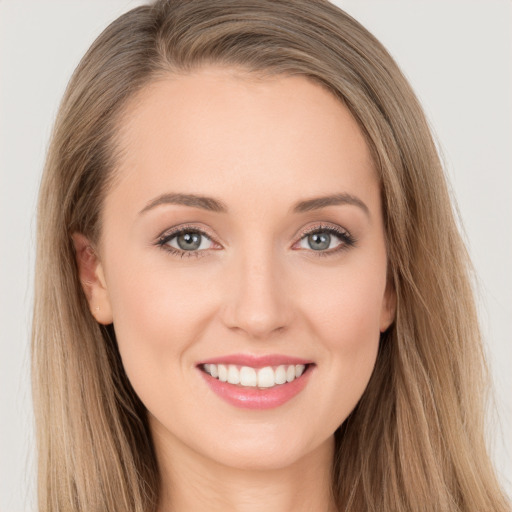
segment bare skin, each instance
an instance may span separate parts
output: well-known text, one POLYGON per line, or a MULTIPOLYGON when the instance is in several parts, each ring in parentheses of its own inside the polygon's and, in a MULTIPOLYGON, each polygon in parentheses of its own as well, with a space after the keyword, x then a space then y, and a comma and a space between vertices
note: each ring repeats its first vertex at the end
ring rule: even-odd
POLYGON ((81 277, 92 313, 100 324, 113 322, 125 370, 137 394, 147 408, 161 475, 162 493, 159 512, 214 510, 229 512, 336 511, 330 492, 334 432, 352 411, 366 387, 375 364, 380 335, 394 320, 395 298, 386 276, 387 260, 378 180, 363 134, 345 106, 319 85, 300 77, 257 79, 234 69, 207 68, 149 85, 129 105, 120 135, 123 156, 118 166, 118 179, 104 201, 102 238, 96 248, 80 233, 74 234, 81 277), (225 401, 208 387, 198 362, 231 354, 265 355, 280 354, 311 360, 309 379, 301 392, 280 406, 262 410, 241 408, 225 401), (208 210, 196 205, 173 204, 165 194, 191 194, 215 198, 227 211, 208 210), (338 194, 338 202, 293 210, 297 202, 338 194), (197 247, 186 246, 173 229, 181 227, 196 235, 197 247))

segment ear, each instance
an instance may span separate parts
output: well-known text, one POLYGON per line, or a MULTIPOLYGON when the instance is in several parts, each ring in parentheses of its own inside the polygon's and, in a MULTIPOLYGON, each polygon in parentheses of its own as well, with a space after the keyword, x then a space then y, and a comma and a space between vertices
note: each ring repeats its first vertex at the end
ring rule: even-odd
POLYGON ((108 292, 102 265, 91 243, 85 236, 80 233, 73 233, 72 238, 74 245, 80 281, 89 305, 91 313, 99 324, 109 325, 113 322, 111 305, 108 292))
POLYGON ((396 303, 397 303, 395 287, 391 279, 388 279, 387 282, 382 304, 381 316, 380 321, 380 332, 382 333, 386 331, 394 321, 396 312, 396 303))

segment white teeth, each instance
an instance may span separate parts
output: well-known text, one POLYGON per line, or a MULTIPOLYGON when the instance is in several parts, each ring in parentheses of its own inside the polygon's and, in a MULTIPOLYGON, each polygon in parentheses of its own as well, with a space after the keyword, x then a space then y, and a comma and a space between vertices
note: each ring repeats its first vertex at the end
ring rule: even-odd
POLYGON ((284 384, 286 381, 286 367, 282 365, 281 365, 276 369, 275 374, 275 383, 278 384, 284 384))
POLYGON ((258 383, 258 387, 265 388, 273 387, 275 384, 275 375, 274 370, 270 367, 265 367, 258 370, 257 377, 258 383))
POLYGON ((245 386, 256 387, 257 383, 257 375, 255 369, 250 367, 244 366, 240 368, 240 385, 245 386))
POLYGON ((227 367, 224 365, 220 364, 219 366, 218 364, 218 379, 222 382, 226 382, 227 380, 228 374, 227 367))
POLYGON ((228 370, 227 381, 231 384, 238 384, 240 381, 240 373, 237 368, 233 365, 229 365, 228 370))
POLYGON ((235 385, 239 384, 245 387, 250 387, 269 388, 290 382, 301 376, 305 372, 306 365, 281 365, 277 367, 271 367, 269 366, 258 369, 246 366, 239 367, 235 365, 213 364, 205 364, 203 367, 204 371, 223 382, 227 382, 235 385))

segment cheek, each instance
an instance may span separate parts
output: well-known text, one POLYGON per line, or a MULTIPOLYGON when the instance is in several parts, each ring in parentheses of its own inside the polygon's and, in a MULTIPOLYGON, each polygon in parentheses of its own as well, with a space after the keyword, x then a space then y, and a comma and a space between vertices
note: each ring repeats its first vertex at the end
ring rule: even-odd
POLYGON ((316 327, 316 333, 326 354, 323 367, 325 371, 318 372, 318 376, 322 381, 322 387, 325 391, 323 404, 325 415, 330 417, 332 430, 337 428, 346 418, 357 404, 367 386, 375 365, 380 339, 380 319, 385 283, 385 272, 372 273, 365 269, 358 271, 352 268, 350 273, 340 273, 338 277, 331 278, 328 290, 323 296, 322 300, 311 301, 308 306, 310 322, 316 327))
MULTIPOLYGON (((168 378, 169 372, 168 364, 170 360, 180 364, 180 356, 198 337, 208 309, 208 298, 212 296, 211 289, 198 279, 190 280, 190 272, 177 272, 169 273, 169 267, 158 268, 153 265, 132 265, 126 258, 123 265, 118 265, 111 273, 109 281, 109 289, 117 341, 126 372, 133 384, 152 379, 148 376, 168 378)), ((176 366, 173 371, 182 371, 176 366)))
POLYGON ((352 268, 335 273, 325 280, 324 291, 321 296, 311 297, 306 309, 310 311, 311 317, 322 333, 322 337, 332 348, 350 352, 362 348, 367 341, 372 342, 380 337, 380 323, 385 285, 385 272, 372 272, 367 268, 352 268))

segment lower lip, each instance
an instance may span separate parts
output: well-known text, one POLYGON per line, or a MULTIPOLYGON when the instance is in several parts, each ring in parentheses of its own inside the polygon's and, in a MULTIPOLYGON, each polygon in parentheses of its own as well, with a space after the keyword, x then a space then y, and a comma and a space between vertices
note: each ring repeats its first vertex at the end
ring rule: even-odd
POLYGON ((310 364, 302 375, 291 382, 274 386, 275 387, 263 389, 251 387, 244 387, 220 381, 199 368, 199 370, 205 381, 214 392, 221 398, 232 405, 241 408, 260 410, 275 408, 284 404, 301 392, 307 384, 314 365, 310 364))

